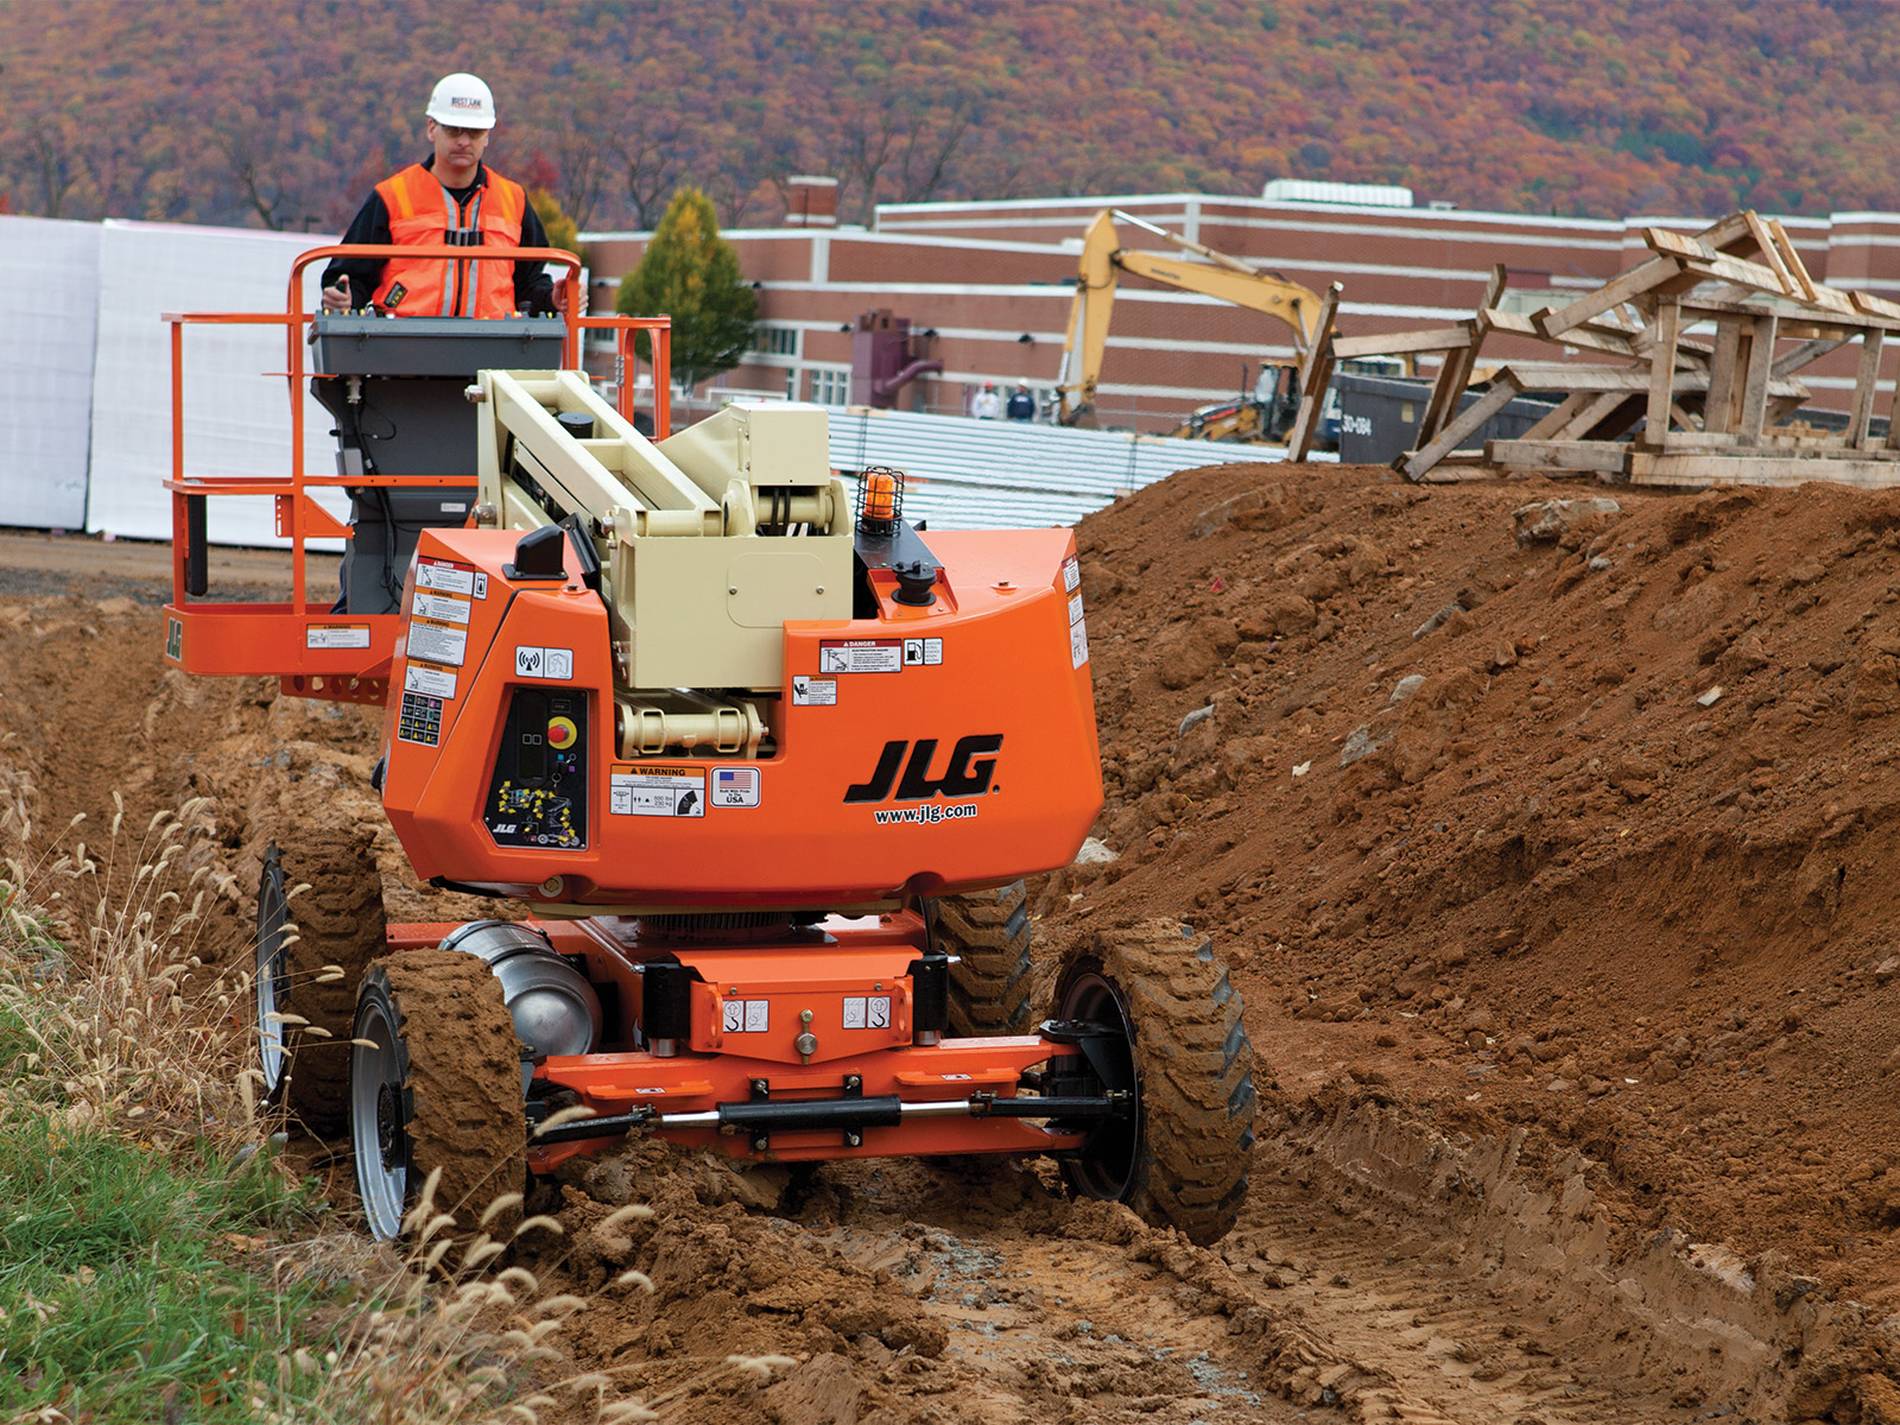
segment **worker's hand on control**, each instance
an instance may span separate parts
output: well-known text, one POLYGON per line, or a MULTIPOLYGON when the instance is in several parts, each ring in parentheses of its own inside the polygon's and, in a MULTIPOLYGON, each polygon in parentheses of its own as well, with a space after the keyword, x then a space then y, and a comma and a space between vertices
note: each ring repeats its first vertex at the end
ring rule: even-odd
POLYGON ((334 312, 346 312, 351 309, 350 280, 347 276, 341 276, 335 286, 327 287, 322 290, 322 306, 325 311, 334 312))

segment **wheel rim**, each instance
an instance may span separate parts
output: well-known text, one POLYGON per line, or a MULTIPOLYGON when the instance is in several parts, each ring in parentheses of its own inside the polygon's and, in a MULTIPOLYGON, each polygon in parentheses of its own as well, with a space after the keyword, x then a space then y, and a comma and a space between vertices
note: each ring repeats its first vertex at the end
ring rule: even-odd
POLYGON ((1111 1064, 1121 1082, 1105 1084, 1109 1088, 1125 1087, 1134 1094, 1134 1112, 1125 1119, 1108 1122, 1095 1129, 1077 1154, 1065 1163, 1075 1189, 1089 1197, 1114 1201, 1125 1200, 1134 1187, 1136 1159, 1139 1147, 1141 1114, 1139 1077, 1134 1064, 1132 1024, 1123 995, 1115 984, 1096 971, 1084 971, 1068 984, 1058 1003, 1057 1019, 1103 1024, 1119 1031, 1119 1037, 1110 1042, 1111 1064))
POLYGON ((266 1094, 275 1094, 284 1077, 288 1057, 284 1044, 285 1027, 271 1016, 288 1012, 289 982, 286 936, 288 909, 284 874, 274 846, 268 854, 260 886, 254 972, 254 982, 260 1063, 266 1094))
POLYGON ((364 1003, 354 1033, 358 1043, 352 1046, 350 1126, 359 1193, 371 1233, 379 1240, 392 1240, 401 1233, 408 1182, 408 1141, 402 1109, 402 1072, 395 1030, 385 1006, 373 1000, 364 1003))

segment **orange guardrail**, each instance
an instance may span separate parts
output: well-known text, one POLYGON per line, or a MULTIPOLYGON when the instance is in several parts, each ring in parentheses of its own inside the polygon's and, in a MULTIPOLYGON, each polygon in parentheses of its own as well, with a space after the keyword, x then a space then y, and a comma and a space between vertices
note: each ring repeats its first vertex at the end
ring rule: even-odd
POLYGON ((304 468, 304 382, 322 373, 306 369, 304 330, 317 314, 302 310, 302 273, 313 262, 341 257, 395 257, 465 261, 535 261, 563 265, 558 305, 566 326, 562 365, 580 370, 582 331, 614 331, 618 410, 630 421, 634 419, 638 332, 651 334, 653 425, 656 440, 670 433, 670 319, 666 317, 588 316, 579 312, 579 257, 562 249, 334 244, 310 249, 292 263, 283 313, 166 313, 171 347, 171 473, 165 484, 172 497, 173 591, 167 610, 167 658, 191 673, 214 676, 278 676, 288 692, 348 701, 382 702, 399 615, 340 614, 307 596, 306 541, 313 538, 351 538, 351 530, 310 497, 310 490, 327 487, 442 486, 444 475, 311 475, 304 468), (284 326, 290 411, 290 469, 285 476, 194 476, 186 471, 184 396, 186 326, 284 326), (288 602, 236 602, 196 598, 189 560, 207 555, 205 499, 220 496, 269 496, 275 500, 275 533, 291 542, 292 596, 288 602))

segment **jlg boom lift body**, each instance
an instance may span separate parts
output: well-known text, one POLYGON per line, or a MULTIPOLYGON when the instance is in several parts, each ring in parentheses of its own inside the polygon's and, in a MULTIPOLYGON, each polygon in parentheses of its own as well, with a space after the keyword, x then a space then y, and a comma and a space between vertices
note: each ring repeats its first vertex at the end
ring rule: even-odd
MULTIPOLYGON (((440 886, 529 902, 528 920, 360 927, 368 865, 302 865, 291 832, 268 850, 259 901, 258 1014, 265 1083, 315 1128, 348 1127, 369 1228, 395 1236, 426 1172, 441 1169, 438 1203, 458 1212, 637 1132, 763 1160, 992 1152, 1056 1154, 1080 1191, 1127 1200, 1205 1241, 1230 1226, 1242 1194, 1254 1099, 1238 1002, 1208 949, 1150 926, 1094 939, 1063 966, 1047 1021, 1029 1022, 1025 875, 1068 863, 1102 801, 1078 560, 1068 529, 921 534, 902 518, 902 475, 867 471, 855 500, 829 466, 825 412, 793 403, 737 404, 687 429, 649 441, 576 370, 483 370, 454 396, 475 440, 474 502, 465 524, 415 529, 396 614, 338 615, 303 590, 289 607, 208 604, 189 597, 204 535, 191 502, 221 487, 174 469, 180 550, 168 653, 188 671, 278 674, 288 691, 386 703, 379 787, 389 820, 418 874, 440 886)), ((318 522, 307 486, 364 488, 359 459, 333 480, 294 470, 274 487, 295 542, 318 522)), ((295 275, 286 316, 294 411, 304 373, 295 275)), ((666 392, 663 321, 656 336, 655 394, 666 392)), ((343 348, 318 316, 319 363, 343 348)), ((403 326, 356 322, 359 346, 403 326)), ((470 325, 492 347, 496 323, 470 325)))

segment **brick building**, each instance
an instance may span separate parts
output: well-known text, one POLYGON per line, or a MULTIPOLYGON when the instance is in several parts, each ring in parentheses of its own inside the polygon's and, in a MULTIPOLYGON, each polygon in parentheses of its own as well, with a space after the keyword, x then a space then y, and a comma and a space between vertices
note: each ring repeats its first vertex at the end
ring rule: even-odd
MULTIPOLYGON (((1316 291, 1341 282, 1340 331, 1369 334, 1437 326, 1472 315, 1495 263, 1509 269, 1505 306, 1526 312, 1589 289, 1646 257, 1640 231, 1651 224, 1694 230, 1699 220, 1642 216, 1605 220, 1354 202, 1175 194, 879 205, 872 229, 836 226, 829 179, 800 179, 786 226, 727 232, 761 297, 757 348, 748 362, 719 380, 719 390, 766 393, 838 405, 865 399, 851 390, 853 333, 861 313, 884 309, 911 322, 914 354, 940 364, 897 396, 899 409, 960 413, 984 380, 1046 392, 1057 380, 1082 233, 1097 211, 1110 206, 1271 269, 1316 291)), ((1195 405, 1230 397, 1266 362, 1291 362, 1290 332, 1260 314, 1122 277, 1097 404, 1105 423, 1164 430, 1195 405)), ((1900 213, 1840 213, 1783 220, 1814 277, 1900 297, 1900 213)), ((611 310, 619 277, 638 261, 646 233, 585 234, 595 310, 611 310)), ((1840 409, 1853 383, 1855 353, 1836 352, 1810 368, 1815 405, 1840 409)), ((1487 365, 1518 354, 1549 359, 1549 348, 1494 334, 1485 347, 1487 365)), ((1122 240, 1132 248, 1160 248, 1162 240, 1125 226, 1122 240)), ((1890 354, 1883 375, 1890 390, 1900 354, 1890 354)), ((1350 195, 1346 185, 1306 185, 1350 195)))

